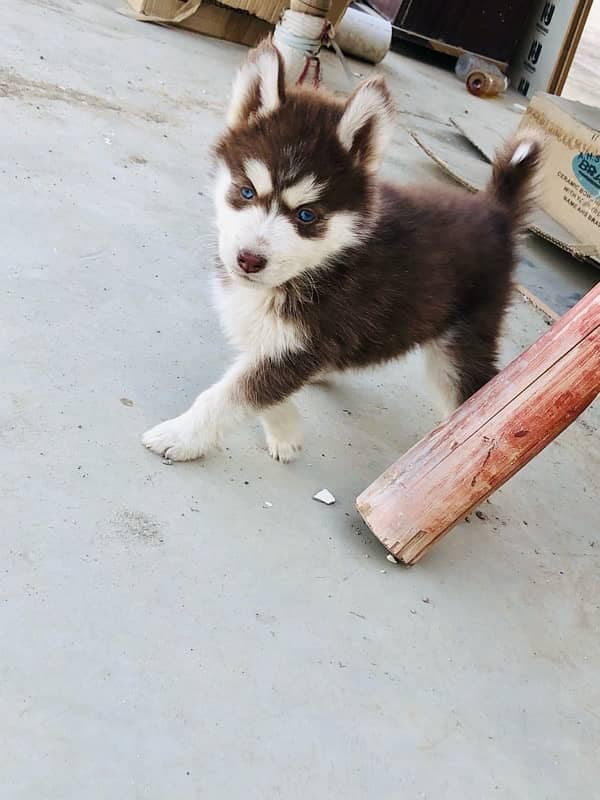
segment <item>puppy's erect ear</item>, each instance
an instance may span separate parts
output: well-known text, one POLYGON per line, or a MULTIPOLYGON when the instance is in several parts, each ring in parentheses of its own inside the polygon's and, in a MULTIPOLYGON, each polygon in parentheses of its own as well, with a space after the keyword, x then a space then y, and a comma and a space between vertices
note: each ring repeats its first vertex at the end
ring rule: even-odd
POLYGON ((227 124, 231 127, 274 112, 284 102, 285 96, 284 67, 282 58, 278 50, 268 40, 252 51, 239 71, 234 81, 232 97, 227 116, 227 124))
POLYGON ((393 105, 390 93, 383 79, 379 77, 363 82, 348 100, 337 129, 338 136, 343 146, 353 157, 356 163, 365 167, 371 172, 375 172, 382 161, 386 146, 391 139, 393 118, 393 105))

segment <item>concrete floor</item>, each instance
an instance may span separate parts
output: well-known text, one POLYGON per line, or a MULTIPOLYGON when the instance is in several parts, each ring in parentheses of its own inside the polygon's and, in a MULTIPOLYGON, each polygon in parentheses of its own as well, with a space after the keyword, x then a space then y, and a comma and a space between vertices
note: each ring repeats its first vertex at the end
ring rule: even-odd
MULTIPOLYGON (((232 437, 227 450, 198 463, 166 466, 140 446, 139 435, 150 425, 183 409, 198 390, 217 378, 229 356, 207 296, 211 257, 207 144, 221 127, 228 82, 244 49, 198 36, 140 24, 114 13, 112 0, 42 0, 3 5, 0 78, 3 281, 1 367, 3 376, 0 483, 2 511, 0 606, 0 693, 2 797, 11 800, 347 798, 458 800, 595 797, 600 777, 599 410, 594 407, 482 508, 485 516, 461 525, 412 570, 392 566, 354 511, 354 496, 435 423, 417 355, 372 375, 340 379, 327 390, 310 388, 299 399, 310 425, 305 457, 287 468, 269 461, 256 426, 232 437), (311 494, 326 486, 338 497, 332 508, 314 503, 311 494)), ((451 75, 394 54, 383 65, 405 118, 428 127, 470 99, 451 75)), ((503 357, 509 359, 547 328, 534 308, 517 299, 509 320, 503 357)), ((387 167, 390 175, 428 180, 439 176, 400 128, 387 167)))

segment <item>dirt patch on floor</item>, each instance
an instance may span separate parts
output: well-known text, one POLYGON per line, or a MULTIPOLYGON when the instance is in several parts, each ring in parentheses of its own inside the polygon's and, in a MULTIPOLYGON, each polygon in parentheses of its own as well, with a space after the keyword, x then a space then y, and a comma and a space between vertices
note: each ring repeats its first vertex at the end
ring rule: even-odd
POLYGON ((25 77, 10 69, 0 67, 0 97, 15 97, 27 101, 34 98, 50 101, 57 101, 117 113, 125 113, 151 122, 160 123, 167 122, 167 118, 161 114, 125 106, 99 96, 60 85, 32 79, 25 77))
POLYGON ((142 512, 130 510, 123 510, 116 515, 111 522, 114 530, 119 536, 122 539, 129 543, 137 543, 154 546, 157 546, 163 543, 161 526, 158 521, 142 512))

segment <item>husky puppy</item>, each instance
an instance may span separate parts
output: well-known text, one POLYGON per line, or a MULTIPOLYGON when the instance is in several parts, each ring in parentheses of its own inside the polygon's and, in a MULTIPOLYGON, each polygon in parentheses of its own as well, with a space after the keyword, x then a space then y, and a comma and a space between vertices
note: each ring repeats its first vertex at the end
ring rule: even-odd
POLYGON ((287 463, 302 450, 302 423, 292 397, 304 385, 329 372, 365 367, 397 358, 419 344, 424 347, 432 373, 445 399, 445 413, 453 410, 495 375, 499 330, 510 296, 517 237, 523 228, 540 147, 536 140, 515 141, 498 155, 488 189, 476 195, 444 188, 395 186, 378 179, 377 172, 389 141, 393 117, 391 96, 381 78, 367 80, 344 103, 323 90, 285 86, 282 58, 270 42, 253 51, 235 79, 225 132, 216 144, 216 214, 219 239, 216 298, 225 331, 239 355, 218 383, 201 393, 188 411, 149 430, 142 439, 148 449, 176 461, 199 458, 219 443, 226 430, 255 415, 260 415, 271 457, 287 463))

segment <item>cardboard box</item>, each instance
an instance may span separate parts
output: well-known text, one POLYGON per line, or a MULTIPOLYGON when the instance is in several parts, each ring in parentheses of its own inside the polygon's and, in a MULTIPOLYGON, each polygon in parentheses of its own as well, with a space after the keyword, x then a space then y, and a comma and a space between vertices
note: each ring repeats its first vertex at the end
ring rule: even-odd
POLYGON ((541 173, 541 183, 538 202, 545 212, 562 225, 590 250, 590 255, 600 256, 600 109, 546 94, 535 94, 519 126, 519 131, 530 130, 541 133, 545 141, 545 155, 541 173))
POLYGON ((249 47, 254 47, 272 31, 272 25, 264 20, 236 10, 217 5, 210 0, 204 2, 193 15, 178 24, 178 26, 191 31, 245 45, 249 47))
POLYGON ((210 0, 203 2, 182 2, 182 0, 127 0, 135 13, 136 18, 144 21, 169 24, 206 35, 254 47, 272 31, 272 24, 249 14, 216 4, 210 0))
MULTIPOLYGON (((202 0, 128 0, 130 6, 139 14, 154 21, 170 22, 189 28, 189 21, 192 16, 197 15, 202 5, 202 0)), ((243 11, 255 17, 272 23, 276 22, 282 12, 287 6, 285 0, 225 0, 220 2, 218 7, 227 7, 243 11)), ((215 5, 211 1, 210 5, 215 5)))
MULTIPOLYGON (((147 21, 171 23, 187 29, 251 46, 255 45, 270 32, 282 14, 289 6, 288 0, 221 0, 218 4, 211 0, 132 0, 128 0, 129 4, 139 17, 147 21)), ((333 0, 329 18, 334 25, 340 20, 349 4, 350 0, 333 0)))

